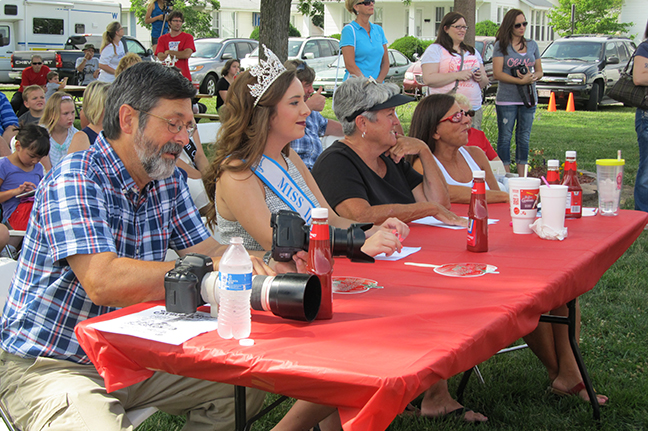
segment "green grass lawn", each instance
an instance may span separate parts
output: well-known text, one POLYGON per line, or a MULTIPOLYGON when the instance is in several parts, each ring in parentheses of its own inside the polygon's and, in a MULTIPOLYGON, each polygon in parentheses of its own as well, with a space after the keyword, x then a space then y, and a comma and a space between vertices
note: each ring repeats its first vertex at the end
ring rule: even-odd
MULTIPOLYGON (((581 297, 582 317, 581 349, 596 390, 610 397, 609 405, 602 408, 601 423, 594 422, 589 405, 576 399, 559 398, 546 392, 549 381, 541 364, 528 349, 495 357, 479 366, 487 384, 481 385, 473 375, 465 394, 465 405, 488 416, 490 422, 477 426, 481 430, 552 430, 648 430, 648 312, 648 267, 647 263, 648 235, 644 232, 628 251, 607 271, 593 290, 581 297)), ((596 158, 615 158, 619 149, 626 161, 624 184, 633 187, 637 168, 638 152, 634 127, 634 109, 618 106, 604 107, 598 112, 546 112, 546 106, 539 106, 532 131, 530 148, 535 153, 533 163, 542 164, 546 159, 555 158, 564 161, 565 150, 577 150, 579 168, 594 172, 596 158)), ((442 421, 398 417, 388 429, 395 431, 476 429, 455 420, 442 421)), ((159 412, 139 427, 139 431, 180 430, 185 420, 159 412)), ((492 144, 496 142, 497 135, 494 106, 485 106, 483 127, 492 144)), ((254 430, 269 430, 285 412, 285 407, 272 413, 254 426, 254 430)), ((407 133, 415 103, 396 109, 407 133)), ((334 119, 329 100, 323 115, 334 119)), ((206 100, 210 113, 215 113, 215 100, 206 100)), ((455 391, 459 377, 450 380, 451 393, 455 391)), ((630 197, 622 204, 627 210, 634 207, 630 197)))

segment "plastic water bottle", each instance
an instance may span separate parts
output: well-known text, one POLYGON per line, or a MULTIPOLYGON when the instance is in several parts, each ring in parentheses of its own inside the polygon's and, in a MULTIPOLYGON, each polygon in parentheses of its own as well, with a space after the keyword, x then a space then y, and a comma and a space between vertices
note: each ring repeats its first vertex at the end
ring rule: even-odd
POLYGON ((225 339, 233 338, 238 339, 248 338, 251 332, 250 300, 252 285, 252 262, 244 247, 242 238, 236 236, 230 240, 230 244, 223 256, 219 265, 220 276, 219 285, 220 303, 218 315, 218 334, 225 339))

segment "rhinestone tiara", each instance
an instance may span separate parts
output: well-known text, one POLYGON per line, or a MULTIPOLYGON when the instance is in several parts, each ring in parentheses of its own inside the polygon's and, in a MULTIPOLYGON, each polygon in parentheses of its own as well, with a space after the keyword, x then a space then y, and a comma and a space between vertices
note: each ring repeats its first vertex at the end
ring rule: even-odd
POLYGON ((258 79, 255 85, 249 84, 250 93, 255 99, 254 106, 256 106, 263 95, 272 84, 286 69, 284 66, 275 54, 263 44, 262 44, 267 60, 259 60, 259 64, 250 68, 250 74, 258 79))

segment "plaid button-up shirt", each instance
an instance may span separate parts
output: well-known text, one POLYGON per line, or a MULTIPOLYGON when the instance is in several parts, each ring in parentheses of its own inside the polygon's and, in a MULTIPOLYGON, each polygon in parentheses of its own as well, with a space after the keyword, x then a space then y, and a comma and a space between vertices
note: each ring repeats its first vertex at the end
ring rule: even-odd
POLYGON ((141 191, 111 146, 105 139, 102 133, 89 151, 75 153, 63 159, 43 180, 38 188, 21 255, 2 317, 1 348, 24 358, 44 356, 87 364, 91 363, 75 338, 74 327, 81 321, 116 309, 93 304, 65 259, 70 255, 112 252, 118 256, 148 261, 163 261, 168 248, 181 250, 204 241, 210 235, 191 199, 188 188, 178 169, 167 179, 149 182, 141 191))

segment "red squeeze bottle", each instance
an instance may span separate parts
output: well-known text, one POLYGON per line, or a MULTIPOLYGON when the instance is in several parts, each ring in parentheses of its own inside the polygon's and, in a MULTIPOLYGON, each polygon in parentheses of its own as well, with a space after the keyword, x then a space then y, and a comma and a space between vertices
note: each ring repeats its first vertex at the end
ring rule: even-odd
POLYGON ((317 275, 321 284, 321 304, 316 319, 331 319, 333 314, 332 299, 332 282, 333 262, 330 239, 330 231, 328 223, 328 208, 314 208, 312 211, 312 223, 309 240, 307 270, 310 274, 317 275))
POLYGON ((484 252, 488 251, 488 211, 486 198, 485 175, 485 171, 473 171, 473 184, 468 215, 469 220, 468 224, 467 243, 467 250, 473 252, 484 252))
POLYGON ((565 219, 576 219, 582 217, 582 188, 579 183, 577 176, 577 172, 576 151, 566 151, 566 157, 563 181, 562 185, 568 186, 565 219))
POLYGON ((555 184, 560 185, 561 183, 560 179, 559 164, 559 160, 548 160, 547 165, 547 182, 550 184, 555 184))

